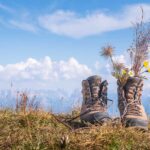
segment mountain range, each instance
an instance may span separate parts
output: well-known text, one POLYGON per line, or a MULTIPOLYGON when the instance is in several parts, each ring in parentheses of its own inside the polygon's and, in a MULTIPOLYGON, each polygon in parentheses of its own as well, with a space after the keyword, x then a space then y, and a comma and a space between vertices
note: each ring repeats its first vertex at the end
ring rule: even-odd
MULTIPOLYGON (((80 89, 76 89, 74 90, 70 93, 66 92, 64 89, 50 90, 40 89, 42 90, 32 90, 28 89, 24 90, 18 90, 9 89, 5 90, 0 90, 0 107, 6 108, 6 107, 15 109, 17 97, 18 97, 18 99, 21 99, 20 94, 24 92, 25 93, 27 94, 29 100, 31 100, 34 98, 40 107, 44 108, 45 110, 50 111, 57 113, 62 113, 71 112, 74 108, 78 108, 81 106, 82 102, 82 98, 81 91, 80 89)), ((117 106, 117 98, 116 93, 112 94, 112 93, 107 97, 113 100, 113 102, 108 102, 108 112, 113 116, 118 116, 119 114, 119 112, 117 106)), ((145 98, 147 97, 143 96, 142 101, 143 104, 147 113, 150 114, 150 104, 149 97, 145 98)))

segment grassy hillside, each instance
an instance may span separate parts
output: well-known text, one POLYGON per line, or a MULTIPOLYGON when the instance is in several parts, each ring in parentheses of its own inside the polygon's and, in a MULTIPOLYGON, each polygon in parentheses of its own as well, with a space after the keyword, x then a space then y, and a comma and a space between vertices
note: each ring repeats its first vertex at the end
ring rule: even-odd
MULTIPOLYGON (((61 123, 59 119, 72 117, 75 113, 71 115, 62 115, 56 117, 49 113, 42 111, 31 111, 27 113, 19 112, 17 113, 13 111, 9 110, 0 110, 0 150, 7 150, 11 149, 15 150, 19 149, 20 150, 24 149, 29 150, 38 150, 40 149, 45 150, 49 150, 53 149, 55 150, 59 149, 74 150, 81 150, 79 149, 86 150, 96 149, 109 150, 131 150, 129 149, 138 150, 150 150, 150 132, 145 132, 139 131, 135 129, 127 128, 122 127, 119 121, 115 121, 106 125, 100 126, 99 125, 75 129, 71 129, 66 125, 61 123)), ((76 126, 77 124, 81 125, 80 120, 76 120, 76 126)), ((73 122, 71 125, 73 126, 73 122)), ((75 126, 75 121, 74 124, 75 126)))

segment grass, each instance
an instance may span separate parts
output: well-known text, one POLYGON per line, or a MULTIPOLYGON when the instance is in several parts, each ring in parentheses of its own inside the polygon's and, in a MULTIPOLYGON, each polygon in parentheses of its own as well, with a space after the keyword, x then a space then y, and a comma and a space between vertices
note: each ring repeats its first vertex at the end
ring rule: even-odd
MULTIPOLYGON (((82 149, 87 150, 95 150, 99 149, 106 150, 130 150, 134 149, 145 150, 150 150, 150 132, 145 132, 139 131, 135 129, 127 128, 122 127, 119 121, 116 121, 103 126, 97 125, 90 125, 90 127, 87 127, 75 129, 71 129, 64 125, 59 119, 62 118, 68 118, 77 114, 74 112, 70 115, 61 115, 54 117, 51 113, 45 112, 41 110, 32 111, 24 113, 22 112, 15 112, 11 110, 7 110, 1 109, 0 112, 0 150, 10 150, 8 149, 17 150, 57 150, 61 149, 72 150, 78 150, 82 149)), ((81 124, 79 119, 75 123, 81 124)), ((73 126, 73 123, 70 124, 73 126)))

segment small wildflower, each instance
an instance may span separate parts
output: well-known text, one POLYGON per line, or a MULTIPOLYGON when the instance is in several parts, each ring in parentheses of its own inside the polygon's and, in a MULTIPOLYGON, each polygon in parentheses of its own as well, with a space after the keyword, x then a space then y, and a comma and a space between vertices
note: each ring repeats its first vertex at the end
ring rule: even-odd
POLYGON ((150 73, 150 68, 148 68, 147 71, 148 72, 150 73))
POLYGON ((117 76, 115 72, 112 72, 112 76, 116 78, 117 78, 117 76))
POLYGON ((149 66, 149 62, 148 61, 144 61, 143 66, 146 68, 150 67, 149 66))
POLYGON ((122 69, 122 75, 125 75, 127 73, 126 70, 122 69))
POLYGON ((112 76, 116 78, 117 80, 119 78, 120 74, 116 72, 112 72, 112 76))
POLYGON ((132 77, 134 76, 134 72, 133 71, 129 71, 128 74, 131 78, 132 77))
POLYGON ((119 72, 121 72, 122 69, 125 68, 124 64, 123 63, 115 62, 114 63, 114 69, 119 72))

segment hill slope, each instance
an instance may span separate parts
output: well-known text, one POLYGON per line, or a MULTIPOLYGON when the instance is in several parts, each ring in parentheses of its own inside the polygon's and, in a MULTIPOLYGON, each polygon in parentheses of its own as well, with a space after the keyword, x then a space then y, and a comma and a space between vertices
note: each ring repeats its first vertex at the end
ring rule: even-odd
MULTIPOLYGON (((37 150, 41 149, 43 150, 56 149, 78 150, 82 149, 87 150, 95 149, 110 150, 117 150, 128 149, 126 150, 135 149, 150 149, 150 132, 145 132, 139 131, 135 129, 127 128, 122 127, 118 121, 106 125, 100 126, 94 126, 86 127, 74 130, 72 130, 64 124, 58 119, 63 118, 67 118, 77 114, 74 111, 72 115, 62 115, 56 117, 49 113, 42 111, 33 111, 26 113, 19 112, 17 113, 13 111, 9 110, 0 110, 0 149, 2 150, 13 149, 18 150, 16 149, 37 150)), ((81 125, 79 119, 75 122, 81 125)))

